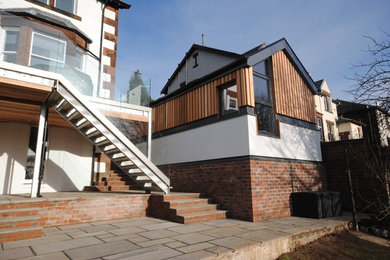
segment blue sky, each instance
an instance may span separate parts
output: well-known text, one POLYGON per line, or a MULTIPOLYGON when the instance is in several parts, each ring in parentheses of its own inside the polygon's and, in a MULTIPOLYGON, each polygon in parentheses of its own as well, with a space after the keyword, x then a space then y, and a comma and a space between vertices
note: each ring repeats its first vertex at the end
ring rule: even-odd
POLYGON ((309 0, 288 1, 284 0, 178 0, 125 0, 133 6, 128 10, 121 10, 119 18, 119 33, 116 86, 118 92, 125 92, 128 86, 128 81, 133 71, 139 69, 145 77, 151 78, 153 99, 159 97, 160 91, 193 43, 201 44, 201 34, 205 34, 205 45, 211 47, 238 53, 242 53, 264 42, 269 44, 281 38, 286 38, 299 58, 314 80, 326 79, 331 89, 333 98, 353 99, 346 91, 352 83, 347 77, 353 76, 352 65, 367 60, 368 41, 363 35, 371 36, 380 40, 384 38, 382 31, 390 32, 390 0, 329 0, 325 1, 309 0))

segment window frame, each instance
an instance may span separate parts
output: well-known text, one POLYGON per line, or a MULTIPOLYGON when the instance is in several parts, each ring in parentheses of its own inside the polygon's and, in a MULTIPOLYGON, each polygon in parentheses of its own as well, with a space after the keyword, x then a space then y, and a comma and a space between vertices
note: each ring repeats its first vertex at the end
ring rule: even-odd
POLYGON ((44 59, 49 61, 56 62, 60 64, 62 63, 64 66, 66 63, 66 58, 67 42, 64 40, 59 39, 46 34, 45 34, 35 31, 32 32, 31 40, 31 44, 30 49, 28 66, 31 66, 31 60, 32 56, 42 59, 44 59), (49 38, 58 42, 63 42, 64 44, 64 50, 63 57, 63 61, 56 60, 54 59, 39 55, 35 54, 33 54, 34 38, 34 37, 36 34, 44 37, 49 38))
MULTIPOLYGON (((2 38, 4 39, 2 44, 1 55, 1 60, 5 62, 9 62, 4 59, 6 54, 15 54, 16 58, 15 63, 17 63, 18 49, 18 47, 20 39, 20 27, 3 27, 1 28, 3 36, 2 38), (18 38, 16 51, 6 51, 5 49, 7 37, 7 32, 10 31, 18 32, 18 38)), ((11 61, 10 63, 12 63, 11 61)))
POLYGON ((229 82, 228 82, 218 86, 218 91, 219 109, 219 113, 220 117, 225 117, 231 115, 235 115, 239 114, 238 98, 231 97, 230 95, 226 95, 228 96, 228 100, 227 101, 224 97, 224 92, 229 88, 236 86, 237 92, 238 94, 238 89, 237 85, 236 80, 234 80, 229 82), (224 104, 229 104, 229 109, 230 107, 230 100, 233 100, 233 98, 236 102, 236 107, 232 110, 235 110, 235 112, 226 113, 226 105, 224 104))
POLYGON ((268 97, 269 101, 264 101, 262 100, 256 101, 256 97, 254 94, 254 105, 255 103, 254 112, 256 116, 257 135, 264 135, 274 137, 280 137, 279 121, 277 119, 275 109, 276 106, 275 101, 275 93, 272 80, 272 58, 270 57, 265 59, 258 63, 252 66, 253 82, 253 90, 255 94, 255 77, 258 77, 267 81, 267 85, 268 97), (271 131, 263 129, 259 129, 259 116, 256 112, 256 105, 262 106, 267 108, 271 110, 271 121, 272 119, 271 126, 271 131), (263 62, 265 62, 265 71, 266 75, 262 73, 255 70, 254 67, 263 62))
POLYGON ((71 13, 62 9, 56 7, 56 5, 55 0, 47 0, 46 3, 44 3, 38 0, 24 0, 32 3, 43 7, 62 14, 68 16, 72 18, 80 21, 82 20, 80 16, 77 15, 78 9, 78 0, 73 0, 73 13, 71 13))
MULTIPOLYGON (((73 15, 76 15, 77 11, 77 0, 72 0, 73 2, 73 7, 72 12, 68 12, 68 11, 57 7, 57 1, 59 0, 54 0, 53 7, 63 11, 67 13, 69 13, 73 15)), ((66 0, 68 1, 70 0, 66 0)))

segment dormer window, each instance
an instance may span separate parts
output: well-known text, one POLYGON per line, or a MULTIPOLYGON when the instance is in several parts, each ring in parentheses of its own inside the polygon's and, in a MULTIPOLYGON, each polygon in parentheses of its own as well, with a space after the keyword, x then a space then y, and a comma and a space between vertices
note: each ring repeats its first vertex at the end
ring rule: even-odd
POLYGON ((193 54, 193 57, 192 55, 194 62, 193 68, 197 67, 199 65, 198 62, 198 53, 194 53, 196 54, 193 54))

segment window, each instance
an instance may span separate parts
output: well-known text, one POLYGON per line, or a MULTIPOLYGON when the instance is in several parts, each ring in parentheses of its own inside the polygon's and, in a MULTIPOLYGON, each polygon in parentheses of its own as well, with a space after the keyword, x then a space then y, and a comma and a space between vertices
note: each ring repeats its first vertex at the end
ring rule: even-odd
POLYGON ((334 141, 334 133, 333 124, 331 124, 327 122, 327 133, 328 141, 334 141))
POLYGON ((45 4, 49 4, 49 0, 35 0, 37 1, 45 4))
POLYGON ((65 62, 65 58, 66 42, 61 40, 56 39, 39 33, 33 32, 33 39, 31 53, 30 62, 30 66, 35 67, 46 70, 50 70, 59 66, 63 66, 65 62))
POLYGON ((80 48, 76 48, 76 57, 75 55, 76 62, 75 67, 80 70, 83 71, 84 58, 84 54, 82 50, 80 48))
POLYGON ((332 104, 331 97, 327 96, 324 96, 324 107, 326 111, 331 112, 332 112, 332 104))
POLYGON ((193 57, 192 55, 194 62, 193 68, 197 67, 199 65, 198 62, 198 53, 194 53, 196 54, 193 54, 193 57))
POLYGON ((75 0, 56 0, 55 3, 55 7, 72 14, 75 13, 75 0))
POLYGON ((220 97, 221 115, 236 113, 240 110, 238 108, 237 91, 237 87, 235 83, 225 86, 221 87, 220 92, 220 97))
POLYGON ((320 140, 323 141, 324 141, 324 137, 322 124, 322 120, 321 118, 317 118, 317 130, 321 131, 320 132, 320 140))
POLYGON ((16 63, 17 57, 17 52, 19 40, 19 31, 15 29, 7 29, 5 32, 5 40, 3 52, 3 61, 14 63, 16 63))
POLYGON ((30 128, 30 132, 29 145, 27 155, 26 169, 25 178, 26 180, 31 179, 32 180, 35 161, 36 148, 37 140, 38 128, 36 127, 32 127, 30 128))
POLYGON ((258 131, 262 133, 268 133, 275 134, 275 122, 273 104, 273 100, 271 84, 270 75, 270 60, 268 59, 257 64, 253 66, 254 95, 255 97, 255 112, 257 115, 257 119, 258 131))

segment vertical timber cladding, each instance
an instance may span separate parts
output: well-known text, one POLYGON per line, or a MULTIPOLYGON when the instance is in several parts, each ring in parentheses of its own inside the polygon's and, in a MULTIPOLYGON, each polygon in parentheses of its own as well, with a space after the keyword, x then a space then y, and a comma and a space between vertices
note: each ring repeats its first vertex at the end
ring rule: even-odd
POLYGON ((218 115, 219 109, 218 86, 235 80, 237 85, 238 106, 254 106, 254 95, 253 86, 252 67, 247 68, 242 68, 218 78, 192 90, 158 105, 153 107, 152 118, 152 125, 153 133, 161 131, 211 116, 218 115))
POLYGON ((286 55, 283 51, 279 51, 272 56, 273 83, 274 85, 275 93, 276 113, 309 122, 315 123, 315 112, 314 95, 306 84, 286 55))

